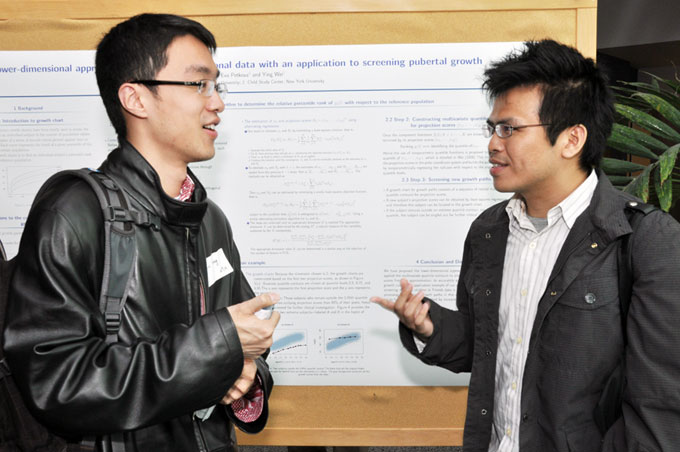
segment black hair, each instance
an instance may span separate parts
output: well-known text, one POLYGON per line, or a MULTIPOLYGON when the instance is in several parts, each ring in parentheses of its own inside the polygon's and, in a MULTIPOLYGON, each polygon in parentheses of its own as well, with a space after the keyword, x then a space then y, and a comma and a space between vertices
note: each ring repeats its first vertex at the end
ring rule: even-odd
POLYGON ((523 50, 511 53, 502 59, 493 63, 485 70, 483 87, 487 92, 490 99, 494 100, 516 87, 525 87, 538 86, 542 93, 542 101, 539 113, 540 123, 549 124, 546 128, 548 138, 553 146, 559 134, 567 128, 582 123, 586 128, 588 133, 579 162, 580 167, 588 173, 590 169, 599 165, 606 142, 612 128, 614 117, 614 99, 605 74, 598 68, 593 60, 582 55, 575 49, 552 40, 526 41, 523 50))
MULTIPOLYGON (((216 48, 215 38, 203 25, 193 20, 179 16, 166 14, 140 14, 114 26, 103 38, 97 48, 95 62, 97 84, 107 113, 121 143, 126 137, 127 131, 121 105, 117 94, 121 84, 137 79, 154 79, 158 72, 166 66, 167 62, 166 50, 175 38, 188 35, 197 37, 213 54, 216 48)), ((149 87, 152 91, 156 87, 149 87)))

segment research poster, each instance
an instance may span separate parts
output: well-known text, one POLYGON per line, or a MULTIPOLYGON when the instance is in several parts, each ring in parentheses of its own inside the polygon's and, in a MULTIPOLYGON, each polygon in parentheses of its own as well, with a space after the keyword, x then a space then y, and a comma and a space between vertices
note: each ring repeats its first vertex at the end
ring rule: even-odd
MULTIPOLYGON (((398 294, 400 278, 407 277, 419 290, 446 307, 455 308, 455 294, 465 236, 470 223, 485 208, 509 196, 495 192, 489 174, 487 139, 480 133, 491 108, 480 86, 484 66, 516 47, 517 43, 468 43, 460 44, 423 44, 218 48, 214 59, 229 90, 218 130, 215 159, 191 165, 211 197, 225 211, 233 229, 246 275, 256 293, 277 292, 282 298, 275 308, 282 314, 268 361, 278 385, 466 385, 468 377, 425 365, 402 349, 395 316, 368 301, 373 294, 393 298, 398 294)), ((98 166, 117 142, 99 97, 94 76, 94 51, 0 52, 0 236, 10 255, 16 254, 22 229, 33 197, 46 178, 60 169, 98 166)))

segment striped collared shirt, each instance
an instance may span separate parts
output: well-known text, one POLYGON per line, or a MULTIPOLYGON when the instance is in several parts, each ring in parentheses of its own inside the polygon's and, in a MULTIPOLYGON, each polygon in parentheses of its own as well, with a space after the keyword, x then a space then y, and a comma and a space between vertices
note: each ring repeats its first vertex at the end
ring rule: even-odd
POLYGON ((519 452, 519 430, 521 415, 521 390, 530 337, 539 301, 545 291, 549 277, 566 238, 576 219, 589 206, 598 180, 594 170, 586 180, 564 200, 548 211, 546 227, 538 232, 527 214, 525 201, 518 197, 511 199, 506 208, 510 221, 503 272, 499 313, 499 344, 496 363, 493 430, 488 452, 519 452))

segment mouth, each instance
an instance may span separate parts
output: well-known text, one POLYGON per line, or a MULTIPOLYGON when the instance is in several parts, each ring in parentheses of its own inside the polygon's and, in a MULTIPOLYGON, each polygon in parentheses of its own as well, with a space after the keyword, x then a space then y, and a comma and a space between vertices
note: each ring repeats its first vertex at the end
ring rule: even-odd
POLYGON ((500 174, 503 170, 505 168, 509 166, 508 164, 501 163, 497 161, 491 160, 490 159, 491 166, 490 173, 492 176, 496 176, 500 174))
POLYGON ((216 139, 218 134, 216 130, 216 128, 219 122, 213 122, 215 123, 204 124, 202 127, 207 133, 212 140, 216 139))

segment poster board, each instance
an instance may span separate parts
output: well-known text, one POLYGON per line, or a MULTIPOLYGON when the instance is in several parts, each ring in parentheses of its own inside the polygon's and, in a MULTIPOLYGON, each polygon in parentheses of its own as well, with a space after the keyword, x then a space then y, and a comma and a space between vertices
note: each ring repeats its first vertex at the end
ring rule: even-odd
MULTIPOLYGON (((390 0, 340 1, 276 1, 270 0, 183 2, 173 0, 165 1, 108 2, 101 4, 84 0, 35 0, 23 2, 0 0, 0 50, 70 50, 93 49, 103 34, 119 21, 141 12, 167 12, 188 16, 201 22, 215 34, 218 46, 251 46, 519 41, 549 37, 576 47, 587 56, 594 57, 596 50, 596 0, 547 0, 540 2, 525 0, 481 0, 474 3, 456 0, 432 0, 395 2, 390 0)), ((305 386, 282 386, 276 388, 271 399, 269 424, 263 433, 254 436, 239 435, 241 445, 380 445, 384 446, 461 445, 467 392, 467 387, 305 386)))

